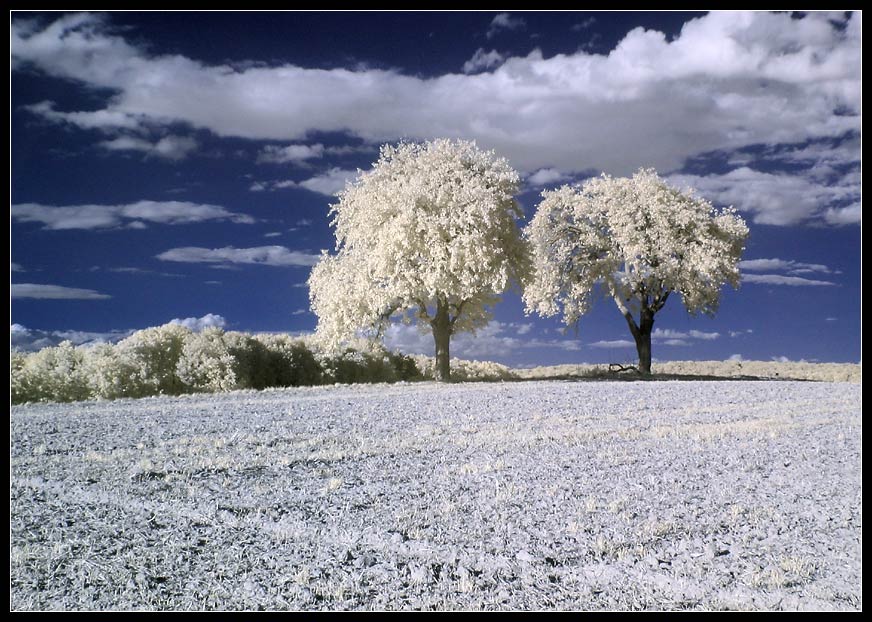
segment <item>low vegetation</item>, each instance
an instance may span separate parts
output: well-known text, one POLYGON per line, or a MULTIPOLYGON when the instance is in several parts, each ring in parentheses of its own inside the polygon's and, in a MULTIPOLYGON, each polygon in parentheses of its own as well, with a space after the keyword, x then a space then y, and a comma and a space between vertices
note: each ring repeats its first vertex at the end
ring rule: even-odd
MULTIPOLYGON (((397 354, 362 340, 341 351, 325 350, 312 340, 283 334, 248 334, 211 327, 197 333, 175 323, 139 331, 118 343, 75 346, 69 341, 31 353, 11 351, 10 388, 12 403, 41 402, 69 402, 81 400, 224 392, 241 389, 431 380, 438 376, 433 357, 397 354)), ((860 382, 860 364, 827 364, 748 361, 692 361, 688 362, 654 362, 654 379, 706 378, 742 378, 811 380, 833 382, 860 382)), ((565 365, 516 370, 495 362, 453 359, 449 362, 453 381, 492 381, 558 378, 579 379, 637 379, 632 369, 603 365, 565 365)))

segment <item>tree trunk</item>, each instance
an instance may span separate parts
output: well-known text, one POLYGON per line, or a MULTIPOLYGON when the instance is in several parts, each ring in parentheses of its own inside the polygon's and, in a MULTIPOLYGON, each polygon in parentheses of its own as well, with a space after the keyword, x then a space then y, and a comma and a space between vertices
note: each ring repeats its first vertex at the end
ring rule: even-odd
POLYGON ((654 320, 653 313, 644 308, 641 313, 639 326, 637 331, 633 331, 633 335, 636 343, 637 351, 639 358, 639 370, 641 374, 646 376, 651 374, 651 338, 654 320))
POLYGON ((450 362, 449 349, 451 330, 449 314, 449 307, 447 301, 438 298, 437 303, 436 314, 431 323, 434 337, 436 362, 435 375, 435 379, 442 382, 450 382, 450 362))
POLYGON ((643 375, 651 375, 651 332, 643 333, 640 331, 635 337, 636 346, 639 359, 639 372, 643 375))

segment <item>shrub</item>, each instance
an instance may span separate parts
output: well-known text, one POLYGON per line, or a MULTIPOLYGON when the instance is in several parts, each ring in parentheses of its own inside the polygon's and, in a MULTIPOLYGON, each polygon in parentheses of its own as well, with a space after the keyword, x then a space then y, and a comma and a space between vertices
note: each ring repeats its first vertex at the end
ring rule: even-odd
POLYGON ((90 397, 90 389, 84 364, 84 354, 69 341, 65 341, 54 347, 49 347, 28 355, 11 357, 11 367, 10 388, 12 401, 16 403, 34 401, 51 401, 64 402, 82 400, 90 397))
POLYGON ((131 365, 135 371, 124 390, 125 395, 136 397, 159 394, 175 395, 187 391, 185 384, 178 374, 178 367, 186 341, 195 335, 189 328, 175 324, 168 324, 161 326, 142 330, 119 342, 116 347, 119 361, 124 361, 124 365, 131 365))
POLYGON ((263 381, 264 387, 269 386, 281 387, 292 386, 308 386, 321 384, 324 380, 324 370, 313 353, 301 339, 295 339, 286 333, 277 335, 258 335, 254 338, 265 348, 265 356, 260 363, 260 368, 265 377, 263 381))
POLYGON ((240 340, 233 338, 225 339, 225 332, 219 327, 209 327, 198 333, 189 335, 183 345, 176 369, 176 374, 185 387, 193 391, 210 392, 229 391, 240 387, 236 370, 236 363, 229 347, 234 341, 237 346, 240 340))

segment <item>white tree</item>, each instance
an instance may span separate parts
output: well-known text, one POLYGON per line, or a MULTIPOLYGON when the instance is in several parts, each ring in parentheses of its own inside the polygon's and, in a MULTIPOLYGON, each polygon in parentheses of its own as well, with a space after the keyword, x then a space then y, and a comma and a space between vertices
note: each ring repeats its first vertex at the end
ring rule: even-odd
POLYGON ((530 258, 515 221, 524 215, 514 198, 519 186, 519 176, 504 159, 477 148, 474 142, 439 139, 431 142, 385 145, 372 169, 348 184, 331 209, 336 238, 336 256, 324 254, 309 278, 311 307, 318 317, 317 335, 327 343, 335 346, 363 331, 379 337, 394 315, 433 331, 436 356, 436 378, 450 380, 449 352, 450 336, 460 331, 473 331, 487 324, 500 293, 526 276, 530 258))
POLYGON ((738 264, 749 229, 731 207, 718 212, 709 202, 670 186, 652 170, 641 169, 631 178, 613 178, 605 175, 588 181, 580 187, 566 186, 542 193, 543 199, 524 234, 530 241, 534 265, 534 275, 523 295, 527 311, 552 316, 561 312, 566 325, 576 325, 583 314, 589 310, 596 290, 612 298, 626 321, 637 345, 640 373, 651 374, 651 337, 655 314, 662 309, 672 292, 680 294, 688 313, 713 315, 718 307, 720 290, 727 282, 737 289, 739 282, 738 264))

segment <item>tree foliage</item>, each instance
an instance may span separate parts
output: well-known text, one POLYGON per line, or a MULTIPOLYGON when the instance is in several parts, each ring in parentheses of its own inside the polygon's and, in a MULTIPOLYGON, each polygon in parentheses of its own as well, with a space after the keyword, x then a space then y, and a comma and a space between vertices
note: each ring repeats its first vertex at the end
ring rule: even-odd
POLYGON ((438 377, 448 379, 448 338, 459 331, 476 331, 492 318, 490 309, 499 299, 499 294, 525 276, 530 261, 515 221, 524 215, 514 198, 520 178, 504 159, 477 148, 474 142, 441 139, 420 144, 383 145, 378 162, 338 195, 339 201, 331 207, 336 238, 336 255, 324 254, 309 278, 311 306, 318 317, 317 335, 327 344, 336 348, 362 331, 379 337, 394 316, 432 330, 436 344, 438 377))
POLYGON ((341 353, 329 352, 313 347, 304 339, 285 334, 264 334, 252 335, 240 332, 226 332, 215 326, 196 333, 175 323, 136 332, 116 344, 106 343, 75 346, 69 341, 31 353, 10 351, 10 395, 12 403, 51 401, 60 402, 94 399, 134 398, 158 395, 317 385, 326 383, 383 382, 420 379, 423 375, 412 358, 388 352, 382 347, 369 347, 359 350, 349 349, 341 353))
POLYGON ((655 316, 673 292, 679 293, 689 314, 714 314, 718 308, 720 291, 726 283, 738 288, 740 278, 738 264, 748 233, 748 227, 732 208, 718 211, 707 201, 668 185, 652 169, 642 169, 630 178, 614 178, 606 175, 589 180, 580 187, 566 185, 556 190, 543 192, 537 212, 525 231, 533 256, 534 276, 526 286, 523 296, 527 311, 550 317, 561 312, 566 325, 574 325, 591 308, 597 290, 611 298, 627 321, 639 350, 641 371, 650 373, 650 336, 655 316))

